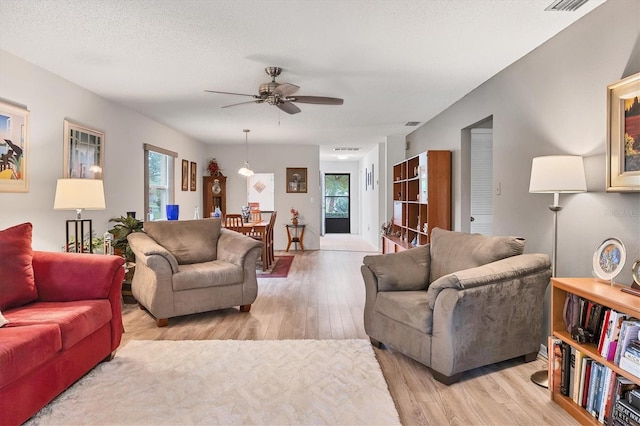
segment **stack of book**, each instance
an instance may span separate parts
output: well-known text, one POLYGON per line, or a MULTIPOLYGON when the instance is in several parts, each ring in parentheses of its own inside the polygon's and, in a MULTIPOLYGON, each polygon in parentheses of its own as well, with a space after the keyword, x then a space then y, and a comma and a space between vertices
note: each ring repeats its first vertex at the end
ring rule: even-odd
POLYGON ((640 390, 634 389, 628 392, 615 402, 612 413, 611 424, 613 426, 640 426, 640 390))
POLYGON ((599 305, 587 300, 580 300, 579 332, 572 331, 571 336, 582 343, 596 348, 600 357, 593 358, 561 339, 549 337, 549 365, 550 389, 572 399, 574 403, 582 407, 602 424, 613 426, 640 425, 640 390, 634 381, 619 374, 609 368, 612 363, 635 376, 640 378, 640 320, 599 305))

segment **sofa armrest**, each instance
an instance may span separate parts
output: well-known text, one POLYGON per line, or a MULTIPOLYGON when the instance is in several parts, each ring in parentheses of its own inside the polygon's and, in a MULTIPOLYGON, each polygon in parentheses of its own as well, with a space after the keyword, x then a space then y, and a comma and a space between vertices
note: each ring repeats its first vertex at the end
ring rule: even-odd
POLYGON ((538 351, 543 332, 544 297, 551 275, 549 257, 544 254, 526 254, 512 257, 450 275, 458 277, 441 277, 448 284, 442 286, 436 281, 431 285, 436 287, 430 290, 432 296, 437 292, 433 309, 432 347, 430 367, 447 377, 463 371, 538 351))
POLYGON ((123 331, 122 314, 122 285, 125 273, 124 266, 124 259, 118 256, 76 253, 33 251, 33 258, 32 262, 36 286, 38 291, 38 301, 72 301, 98 299, 108 299, 110 303, 112 316, 111 323, 111 351, 115 350, 120 344, 123 331))
POLYGON ((429 245, 426 245, 399 252, 379 255, 373 255, 365 256, 363 260, 364 265, 372 272, 376 279, 376 287, 377 291, 410 291, 425 290, 428 285, 429 278, 430 250, 429 245))
POLYGON ((257 249, 262 250, 263 243, 245 235, 223 228, 220 233, 217 249, 217 259, 221 260, 243 267, 246 256, 250 253, 252 249, 257 249))
POLYGON ((127 238, 130 247, 136 258, 136 263, 141 263, 153 270, 154 254, 164 259, 169 263, 172 273, 178 272, 178 263, 174 255, 165 248, 159 244, 145 233, 138 232, 129 234, 127 238))
POLYGON ((441 277, 429 285, 427 296, 430 308, 434 308, 437 297, 442 290, 448 288, 460 290, 481 286, 492 285, 500 285, 517 278, 539 273, 545 271, 551 274, 549 257, 545 254, 524 254, 514 256, 477 267, 455 272, 441 277))

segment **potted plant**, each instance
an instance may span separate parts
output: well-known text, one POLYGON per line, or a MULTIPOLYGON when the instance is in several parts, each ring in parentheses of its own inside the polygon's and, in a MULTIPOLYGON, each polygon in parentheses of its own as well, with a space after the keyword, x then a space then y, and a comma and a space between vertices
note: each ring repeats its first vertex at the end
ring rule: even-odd
POLYGON ((133 232, 141 232, 143 228, 143 221, 138 220, 132 216, 128 215, 110 219, 109 222, 115 222, 116 224, 113 228, 107 231, 113 235, 112 246, 114 250, 114 254, 123 256, 127 262, 135 262, 135 256, 131 250, 128 243, 127 238, 128 235, 133 232))

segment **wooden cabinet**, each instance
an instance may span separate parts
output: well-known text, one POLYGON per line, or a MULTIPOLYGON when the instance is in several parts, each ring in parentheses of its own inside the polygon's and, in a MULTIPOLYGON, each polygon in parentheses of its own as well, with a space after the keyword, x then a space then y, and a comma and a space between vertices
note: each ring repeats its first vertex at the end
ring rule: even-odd
POLYGON ((203 218, 211 217, 217 206, 220 209, 223 218, 226 214, 226 177, 222 175, 217 176, 207 176, 203 177, 203 209, 204 207, 203 218))
MULTIPOLYGON (((593 278, 552 278, 551 311, 552 334, 592 359, 609 368, 618 374, 627 377, 636 384, 640 386, 640 378, 639 378, 624 370, 614 363, 603 358, 598 351, 597 345, 588 343, 582 344, 572 339, 565 326, 563 315, 565 301, 568 294, 573 294, 601 305, 626 314, 636 318, 640 318, 640 298, 621 291, 621 285, 611 285, 593 278)), ((582 407, 574 402, 572 398, 553 391, 553 387, 549 386, 551 398, 583 425, 601 425, 598 421, 582 407)))
POLYGON ((451 229, 451 151, 437 150, 422 153, 394 165, 393 170, 393 205, 392 234, 383 236, 383 253, 394 252, 429 243, 429 235, 434 227, 445 229, 451 229))

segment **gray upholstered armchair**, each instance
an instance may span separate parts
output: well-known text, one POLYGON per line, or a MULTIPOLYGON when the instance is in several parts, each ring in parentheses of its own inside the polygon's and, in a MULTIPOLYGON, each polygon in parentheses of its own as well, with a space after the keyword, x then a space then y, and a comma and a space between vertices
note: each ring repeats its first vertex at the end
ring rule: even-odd
POLYGON ((543 317, 543 303, 545 291, 551 277, 550 260, 546 254, 523 254, 525 240, 514 237, 490 237, 477 234, 468 234, 433 228, 430 244, 391 254, 366 256, 361 270, 366 288, 364 319, 365 330, 374 345, 381 347, 387 344, 404 354, 428 366, 436 379, 446 384, 457 382, 464 371, 524 355, 526 361, 533 361, 538 353, 543 317))
POLYGON ((132 292, 137 301, 155 317, 158 326, 166 326, 170 317, 238 306, 242 312, 248 312, 257 295, 256 262, 262 251, 262 243, 242 234, 221 228, 221 220, 215 217, 199 220, 144 222, 144 233, 133 233, 128 236, 128 241, 136 259, 136 266, 132 284, 132 292))

